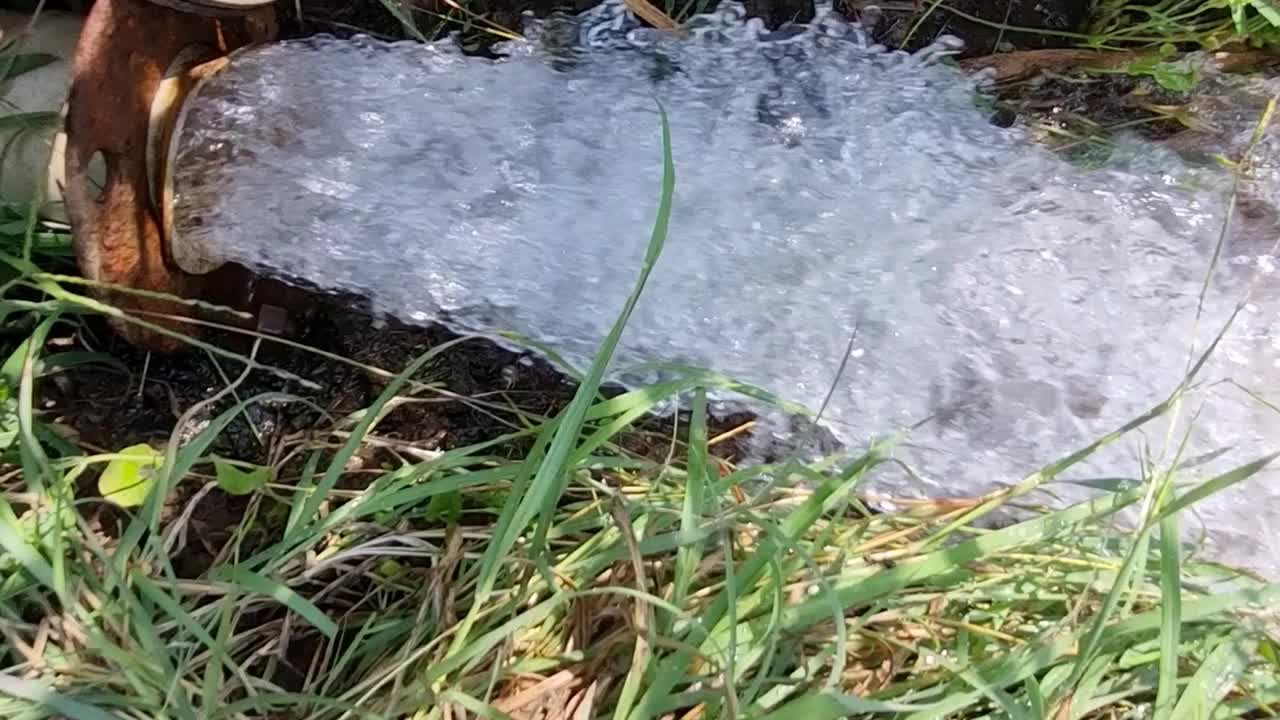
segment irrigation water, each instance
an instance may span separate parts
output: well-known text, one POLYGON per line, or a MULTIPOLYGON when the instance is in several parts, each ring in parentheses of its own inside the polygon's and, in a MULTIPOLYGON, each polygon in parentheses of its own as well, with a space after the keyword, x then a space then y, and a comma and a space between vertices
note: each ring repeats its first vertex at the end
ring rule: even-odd
MULTIPOLYGON (((667 246, 619 349, 614 377, 626 383, 652 379, 651 360, 704 366, 816 409, 832 390, 822 423, 849 448, 930 417, 896 451, 916 474, 886 468, 872 483, 910 495, 970 495, 1013 482, 1141 413, 1169 393, 1257 278, 1262 278, 1186 402, 1175 430, 1144 435, 1152 453, 1176 447, 1189 427, 1186 480, 1257 457, 1280 442, 1280 417, 1225 379, 1265 395, 1280 374, 1280 328, 1267 240, 1232 233, 1196 323, 1197 307, 1225 213, 1229 176, 1219 168, 1189 164, 1167 149, 1133 139, 1120 141, 1104 167, 1081 168, 988 119, 976 83, 942 60, 946 44, 910 56, 875 46, 859 28, 821 10, 813 24, 770 33, 731 2, 672 36, 640 27, 616 1, 579 16, 532 24, 526 41, 506 44, 498 60, 464 56, 452 40, 423 44, 317 38, 270 45, 238 56, 188 104, 175 167, 175 227, 189 266, 228 261, 368 298, 377 310, 413 322, 442 321, 464 332, 512 331, 534 339, 581 367, 588 364, 634 281, 655 216, 661 173, 660 100, 670 118, 677 179, 667 246)), ((1280 575, 1280 490, 1264 477, 1213 498, 1199 508, 1213 556, 1280 575)), ((1140 474, 1138 443, 1129 439, 1072 472, 1073 478, 1140 474)), ((1087 487, 1056 484, 1057 502, 1085 496, 1087 487)), ((787 433, 786 423, 774 422, 761 435, 787 433)))

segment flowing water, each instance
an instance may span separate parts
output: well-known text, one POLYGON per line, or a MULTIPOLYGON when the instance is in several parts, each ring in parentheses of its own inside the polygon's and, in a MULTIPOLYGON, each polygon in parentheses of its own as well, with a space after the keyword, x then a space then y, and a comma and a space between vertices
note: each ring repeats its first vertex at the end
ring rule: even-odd
MULTIPOLYGON (((1077 168, 1015 131, 991 125, 973 81, 939 60, 946 45, 912 56, 873 46, 857 27, 822 12, 814 25, 770 34, 728 2, 675 38, 641 28, 613 1, 582 16, 536 25, 527 42, 509 44, 501 61, 464 57, 449 40, 429 45, 321 38, 275 44, 239 56, 189 103, 176 163, 176 234, 189 267, 227 260, 369 298, 378 310, 414 322, 441 320, 462 331, 522 333, 585 367, 633 284, 656 213, 662 153, 657 99, 669 113, 677 180, 669 239, 619 350, 615 376, 628 383, 651 379, 655 371, 626 369, 653 360, 706 366, 816 409, 835 385, 822 422, 849 447, 930 417, 896 452, 916 473, 887 470, 874 478, 880 489, 912 495, 969 495, 1007 484, 1129 420, 1166 396, 1185 374, 1192 345, 1201 352, 1255 279, 1262 279, 1182 409, 1190 424, 1188 480, 1256 457, 1280 441, 1280 417, 1224 378, 1266 395, 1280 371, 1280 328, 1267 239, 1232 233, 1196 326, 1196 307, 1223 218, 1229 177, 1218 169, 1189 166, 1169 150, 1135 140, 1121 141, 1105 168, 1077 168)), ((1280 490, 1264 475, 1200 506, 1212 555, 1280 575, 1280 490)), ((1127 438, 1070 475, 1139 476, 1138 444, 1127 438)), ((1181 440, 1158 427, 1144 435, 1152 453, 1181 440)), ((1060 502, 1088 494, 1079 484, 1054 486, 1060 502)), ((759 440, 788 431, 775 421, 759 440)))

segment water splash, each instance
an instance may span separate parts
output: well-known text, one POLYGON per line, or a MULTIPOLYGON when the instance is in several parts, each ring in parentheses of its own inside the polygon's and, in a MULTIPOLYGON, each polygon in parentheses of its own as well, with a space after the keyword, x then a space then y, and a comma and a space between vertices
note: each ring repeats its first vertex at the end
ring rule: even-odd
MULTIPOLYGON (((936 59, 945 46, 912 56, 873 46, 859 28, 823 11, 814 25, 769 33, 730 2, 673 38, 640 27, 612 1, 582 16, 535 25, 528 42, 506 45, 502 61, 466 57, 449 41, 427 45, 319 38, 267 46, 238 57, 190 103, 176 163, 177 234, 193 253, 368 296, 378 309, 416 323, 438 319, 467 332, 512 330, 543 342, 580 366, 587 364, 632 284, 655 213, 661 154, 656 97, 669 111, 678 184, 668 245, 618 352, 618 377, 631 382, 650 378, 624 368, 657 359, 709 367, 815 408, 822 403, 854 333, 853 353, 823 419, 849 445, 933 416, 898 453, 919 475, 878 475, 881 488, 916 495, 969 495, 1011 482, 1137 415, 1170 392, 1185 372, 1197 298, 1222 219, 1225 179, 1215 171, 1190 169, 1167 150, 1135 141, 1122 142, 1108 168, 1085 171, 987 120, 972 82, 936 59)), ((1280 574, 1280 491, 1257 481, 1216 497, 1200 507, 1218 556, 1280 574)), ((1278 437, 1280 419, 1242 394, 1218 388, 1201 407, 1190 433, 1197 474, 1253 458, 1278 437)), ((1264 388, 1280 371, 1275 292, 1263 287, 1202 377, 1264 388)), ((1221 326, 1248 279, 1226 266, 1207 297, 1202 337, 1221 326)), ((1138 475, 1131 442, 1076 472, 1138 475)), ((1081 498, 1088 490, 1063 485, 1060 498, 1081 498)))

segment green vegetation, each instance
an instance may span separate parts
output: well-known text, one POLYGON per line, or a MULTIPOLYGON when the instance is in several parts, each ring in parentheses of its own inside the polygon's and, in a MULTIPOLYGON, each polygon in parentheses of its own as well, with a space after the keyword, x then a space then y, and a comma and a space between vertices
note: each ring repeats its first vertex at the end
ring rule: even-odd
POLYGON ((1280 10, 1269 0, 1159 0, 1155 2, 1136 2, 1132 0, 1100 0, 1093 5, 1086 27, 1080 32, 1021 26, 978 16, 946 0, 933 0, 915 22, 917 26, 930 14, 941 12, 1000 31, 1023 33, 1055 40, 1051 45, 1063 47, 1076 46, 1102 49, 1157 48, 1166 45, 1214 50, 1230 47, 1272 47, 1280 38, 1280 10))
POLYGON ((112 357, 51 340, 96 332, 100 315, 144 323, 85 294, 68 272, 68 236, 13 208, 0 224, 0 314, 4 343, 0 421, 0 718, 181 718, 827 718, 851 717, 1172 718, 1269 717, 1280 711, 1280 649, 1275 638, 1280 587, 1190 558, 1176 541, 1181 520, 1197 501, 1260 472, 1274 455, 1207 479, 1179 469, 1177 438, 1167 454, 1146 452, 1130 478, 1110 479, 1095 500, 1061 509, 1022 508, 1024 520, 994 530, 986 522, 1103 448, 1178 411, 1194 374, 1142 417, 998 493, 979 498, 905 502, 892 512, 872 513, 858 496, 859 484, 893 462, 891 438, 857 457, 740 468, 714 457, 707 416, 708 393, 759 392, 703 372, 603 399, 598 391, 612 352, 665 240, 675 172, 669 148, 650 248, 631 297, 569 406, 547 419, 488 404, 512 429, 488 441, 357 472, 350 461, 371 444, 392 405, 449 396, 424 371, 460 351, 461 341, 434 346, 387 380, 375 403, 292 440, 267 468, 212 453, 217 437, 254 405, 305 402, 284 392, 239 393, 250 372, 270 372, 253 354, 235 355, 244 371, 199 406, 185 409, 164 447, 81 448, 42 412, 41 389, 77 366, 99 362, 136 375, 112 357), (658 459, 625 451, 622 440, 645 412, 678 395, 692 410, 658 459), (207 548, 189 533, 192 514, 224 492, 249 499, 226 544, 207 548), (1111 522, 1124 509, 1137 513, 1137 531, 1118 532, 1111 522), (113 495, 117 526, 91 521, 106 504, 113 495), (177 562, 194 554, 205 559, 197 572, 177 562))
MULTIPOLYGON (((475 43, 474 47, 504 40, 521 39, 520 30, 509 8, 504 8, 501 4, 474 0, 440 0, 430 9, 416 3, 407 3, 400 0, 378 0, 379 4, 397 21, 405 36, 424 42, 451 32, 460 32, 465 47, 475 43)), ((713 6, 709 0, 623 0, 637 15, 656 27, 669 28, 684 22, 694 15, 707 11, 713 6)), ((305 17, 305 10, 300 5, 296 13, 305 17)), ((554 2, 544 7, 555 7, 554 2)))
POLYGON ((1137 45, 1152 45, 1164 43, 1195 43, 1207 49, 1216 49, 1236 43, 1254 46, 1273 46, 1280 37, 1280 12, 1270 0, 1162 0, 1150 3, 1127 0, 1101 0, 1095 4, 1089 27, 1089 44, 1097 46, 1137 45))
MULTIPOLYGON (((1025 27, 1009 21, 1005 2, 992 2, 989 6, 961 0, 931 0, 910 5, 888 3, 883 6, 910 29, 900 38, 902 46, 911 46, 930 17, 949 16, 988 28, 1003 38, 1010 32, 1039 37, 1054 47, 1076 47, 1113 50, 1149 50, 1162 56, 1194 50, 1273 48, 1280 39, 1280 8, 1271 0, 1102 0, 1092 3, 1085 26, 1066 30, 1047 27, 1025 27)), ((520 4, 511 5, 501 0, 438 0, 429 4, 400 0, 376 0, 398 24, 399 35, 424 41, 451 32, 460 32, 467 46, 475 48, 498 41, 519 38, 519 17, 514 9, 526 7, 520 4)), ((677 26, 697 14, 714 8, 712 0, 624 0, 637 15, 656 27, 677 26)), ((293 13, 305 19, 312 11, 306 2, 295 2, 293 13)), ((553 2, 534 4, 542 13, 552 8, 571 10, 571 3, 560 7, 553 2)), ((348 30, 366 30, 341 23, 330 23, 348 30)), ((1042 11, 1047 17, 1055 12, 1047 5, 1042 11)), ((848 12, 862 5, 843 8, 848 12)))
MULTIPOLYGON (((478 36, 490 42, 519 39, 519 28, 509 28, 489 18, 483 9, 473 9, 467 1, 460 3, 453 0, 442 0, 437 6, 439 10, 427 9, 415 3, 404 3, 397 0, 378 0, 381 4, 399 23, 406 36, 424 43, 453 29, 467 36, 478 36)), ((303 15, 303 11, 299 5, 298 15, 303 15)))

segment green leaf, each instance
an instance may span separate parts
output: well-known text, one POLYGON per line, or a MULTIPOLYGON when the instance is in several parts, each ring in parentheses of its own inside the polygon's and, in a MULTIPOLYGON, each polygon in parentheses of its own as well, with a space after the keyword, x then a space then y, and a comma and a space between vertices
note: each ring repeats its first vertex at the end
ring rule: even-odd
POLYGON ((41 360, 40 370, 45 373, 57 370, 64 370, 91 364, 108 366, 117 370, 124 374, 128 374, 131 370, 125 363, 107 353, 80 351, 69 351, 46 355, 41 360))
POLYGON ((3 77, 0 81, 6 81, 40 68, 59 60, 58 56, 46 53, 24 53, 11 56, 3 77))
POLYGON ((1163 62, 1153 65, 1150 74, 1154 81, 1162 87, 1173 92, 1189 92, 1194 88, 1198 80, 1198 74, 1194 68, 1188 64, 1182 63, 1170 63, 1163 62))
POLYGON ((154 484, 163 459, 162 453, 144 443, 124 448, 117 453, 118 457, 110 461, 98 480, 98 490, 102 497, 122 507, 133 507, 141 505, 146 499, 154 484))
POLYGON ((7 385, 0 381, 0 452, 12 446, 19 433, 18 406, 16 397, 12 395, 7 385))
POLYGON ((260 488, 272 479, 273 473, 271 467, 252 466, 250 470, 246 471, 227 461, 215 457, 214 464, 216 482, 223 491, 231 495, 245 495, 253 492, 260 488))
POLYGON ((1030 707, 1030 717, 1041 718, 1046 717, 1045 706, 1046 706, 1045 695, 1041 686, 1037 681, 1034 676, 1030 676, 1024 679, 1024 687, 1027 701, 1030 707))
POLYGON ((32 577, 48 587, 54 587, 54 572, 48 561, 28 539, 23 524, 6 501, 0 496, 0 548, 11 558, 21 564, 32 577))
POLYGON ((1253 476, 1266 467, 1280 456, 1280 452, 1267 455, 1252 462, 1235 468, 1199 484, 1162 507, 1155 521, 1171 516, 1191 506, 1212 495, 1253 476))
POLYGON ((442 694, 442 699, 460 706, 477 717, 489 720, 512 720, 512 716, 502 712, 490 705, 457 690, 449 690, 442 694))
POLYGON ((404 566, 399 562, 391 558, 387 558, 382 561, 375 567, 374 572, 380 577, 390 580, 401 576, 404 572, 404 566))
POLYGON ((1236 683, 1245 670, 1256 648, 1258 640, 1242 631, 1237 631, 1217 645, 1209 654, 1190 680, 1170 717, 1174 720, 1188 720, 1206 718, 1225 696, 1236 688, 1236 683))
POLYGON ((432 496, 425 511, 425 519, 429 521, 436 521, 448 524, 455 524, 460 520, 462 513, 462 500, 460 492, 454 491, 432 496))
POLYGON ((1267 0, 1250 0, 1249 4, 1273 26, 1280 27, 1280 12, 1267 0))
POLYGON ((1263 640, 1260 645, 1259 650, 1259 655, 1265 659, 1274 666, 1280 669, 1280 653, 1278 653, 1274 644, 1267 640, 1263 640))
POLYGON ((33 112, 13 113, 6 115, 0 116, 0 130, 26 130, 49 127, 55 127, 63 120, 58 112, 37 111, 33 112))
POLYGON ((1095 71, 1099 72, 1118 72, 1133 76, 1148 76, 1165 89, 1176 92, 1188 92, 1194 88, 1199 79, 1199 73, 1193 65, 1187 62, 1168 62, 1160 60, 1164 55, 1163 48, 1160 55, 1146 55, 1135 59, 1117 71, 1095 71))
MULTIPOLYGON (((706 489, 710 484, 708 466, 706 415, 707 403, 705 389, 697 388, 693 399, 687 461, 688 475, 686 490, 681 512, 681 526, 683 530, 692 532, 707 513, 710 504, 705 498, 707 494, 706 489)), ((676 554, 673 602, 678 606, 683 607, 693 584, 694 576, 702 560, 703 548, 696 544, 679 547, 676 554)))

